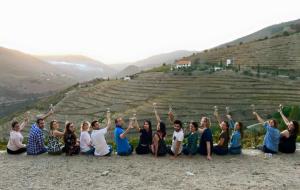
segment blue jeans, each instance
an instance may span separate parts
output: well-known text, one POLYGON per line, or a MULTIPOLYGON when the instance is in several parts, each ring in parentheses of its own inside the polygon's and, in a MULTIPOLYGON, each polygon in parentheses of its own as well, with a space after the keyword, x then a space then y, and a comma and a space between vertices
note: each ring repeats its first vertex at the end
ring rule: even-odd
POLYGON ((93 155, 95 150, 95 148, 93 147, 91 147, 90 150, 89 150, 85 152, 81 152, 82 154, 87 155, 93 155))
POLYGON ((264 145, 262 146, 258 146, 257 148, 265 153, 267 153, 276 154, 278 152, 276 152, 272 150, 271 150, 264 145))
POLYGON ((213 152, 218 155, 224 155, 228 154, 228 148, 226 148, 219 146, 214 146, 213 148, 213 152))
MULTIPOLYGON (((41 151, 37 152, 38 153, 32 154, 27 152, 27 155, 39 155, 47 152, 47 148, 44 147, 41 151)), ((28 151, 28 150, 27 150, 28 151)))
POLYGON ((188 147, 187 145, 183 145, 182 153, 185 155, 196 155, 197 154, 197 150, 196 152, 192 152, 188 147))
POLYGON ((230 147, 229 149, 229 153, 234 155, 239 154, 241 154, 241 146, 237 147, 230 147))
POLYGON ((117 154, 120 156, 128 156, 132 154, 133 150, 133 147, 130 143, 129 145, 130 145, 128 152, 118 152, 117 154))

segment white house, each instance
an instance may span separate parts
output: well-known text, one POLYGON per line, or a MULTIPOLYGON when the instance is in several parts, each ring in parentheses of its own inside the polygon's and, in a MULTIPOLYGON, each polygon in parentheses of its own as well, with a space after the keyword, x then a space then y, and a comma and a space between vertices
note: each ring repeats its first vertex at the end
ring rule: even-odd
POLYGON ((214 71, 219 71, 224 70, 220 67, 214 67, 214 71))
POLYGON ((233 64, 233 60, 231 59, 227 59, 226 61, 226 65, 227 67, 233 64))
POLYGON ((123 80, 128 81, 132 79, 128 76, 127 76, 123 78, 125 79, 123 80))
POLYGON ((186 59, 182 59, 175 62, 176 67, 175 65, 176 69, 181 68, 186 68, 191 66, 191 61, 186 59))

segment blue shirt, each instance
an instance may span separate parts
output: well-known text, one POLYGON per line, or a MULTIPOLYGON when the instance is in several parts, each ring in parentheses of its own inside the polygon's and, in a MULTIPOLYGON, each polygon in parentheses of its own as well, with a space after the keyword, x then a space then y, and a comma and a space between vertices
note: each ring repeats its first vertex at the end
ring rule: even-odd
MULTIPOLYGON (((229 146, 230 147, 234 148, 241 147, 241 133, 239 131, 235 131, 232 133, 231 140, 229 146)), ((229 121, 229 127, 232 131, 234 129, 235 123, 231 118, 229 121)))
POLYGON ((241 135, 239 131, 234 131, 232 134, 230 144, 229 146, 233 148, 241 147, 241 135))
POLYGON ((265 122, 264 127, 266 130, 267 131, 265 136, 264 139, 264 145, 269 149, 275 152, 278 152, 278 146, 280 138, 280 131, 276 128, 271 127, 267 122, 266 124, 265 122))
POLYGON ((130 147, 128 139, 126 138, 123 139, 121 138, 120 137, 121 134, 124 133, 124 129, 120 126, 117 125, 114 131, 114 139, 116 144, 117 152, 118 153, 127 153, 129 152, 131 147, 130 147))
POLYGON ((43 131, 35 124, 33 124, 29 133, 28 143, 27 148, 27 154, 30 155, 35 155, 39 154, 43 152, 46 152, 47 148, 46 150, 44 143, 44 138, 43 131))
POLYGON ((210 152, 212 155, 213 141, 212 132, 210 128, 206 128, 203 132, 202 136, 201 136, 199 148, 199 153, 202 155, 207 155, 207 147, 206 143, 209 142, 210 142, 210 150, 211 148, 210 152))

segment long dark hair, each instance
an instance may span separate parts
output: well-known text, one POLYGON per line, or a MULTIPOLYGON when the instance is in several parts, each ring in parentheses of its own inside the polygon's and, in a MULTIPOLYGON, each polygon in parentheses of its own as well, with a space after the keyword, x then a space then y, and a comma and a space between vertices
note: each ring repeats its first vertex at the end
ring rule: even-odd
POLYGON ((11 126, 13 130, 18 123, 19 125, 19 122, 15 121, 13 121, 11 125, 11 126))
POLYGON ((166 126, 164 122, 160 122, 160 129, 156 132, 158 132, 162 133, 162 137, 163 139, 166 135, 166 126))
POLYGON ((297 137, 299 133, 299 123, 297 121, 293 120, 292 122, 294 127, 294 130, 290 131, 289 131, 291 135, 292 136, 297 137))
POLYGON ((73 124, 74 125, 72 122, 68 122, 65 127, 64 140, 65 144, 67 141, 67 139, 70 134, 71 136, 71 138, 76 140, 77 138, 75 132, 70 130, 70 126, 73 124))
POLYGON ((230 137, 229 134, 229 123, 227 121, 223 121, 225 124, 227 128, 226 133, 227 135, 226 136, 229 142, 230 137))
POLYGON ((243 138, 244 134, 243 123, 241 122, 236 122, 240 127, 239 131, 241 135, 241 140, 243 138))
POLYGON ((152 136, 152 125, 150 120, 144 120, 144 123, 148 123, 149 127, 149 134, 150 132, 152 136))
POLYGON ((198 123, 196 122, 191 122, 191 123, 196 130, 197 132, 198 128, 198 123))

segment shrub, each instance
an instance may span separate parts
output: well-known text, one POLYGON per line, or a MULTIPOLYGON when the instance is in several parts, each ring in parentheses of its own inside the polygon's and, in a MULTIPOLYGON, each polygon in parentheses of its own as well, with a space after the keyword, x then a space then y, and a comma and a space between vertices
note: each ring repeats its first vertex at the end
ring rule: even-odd
POLYGON ((294 75, 289 75, 289 79, 292 80, 296 80, 296 76, 294 75))

